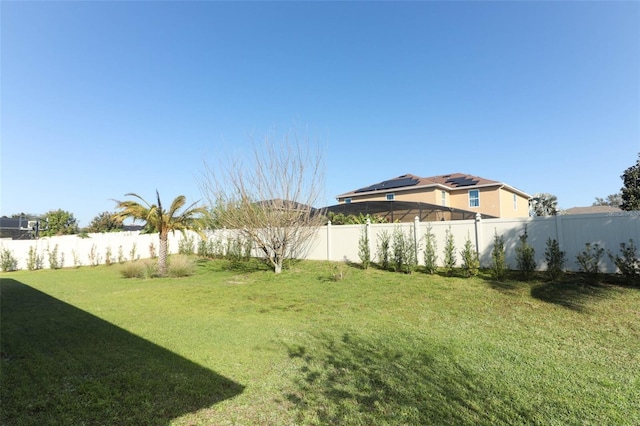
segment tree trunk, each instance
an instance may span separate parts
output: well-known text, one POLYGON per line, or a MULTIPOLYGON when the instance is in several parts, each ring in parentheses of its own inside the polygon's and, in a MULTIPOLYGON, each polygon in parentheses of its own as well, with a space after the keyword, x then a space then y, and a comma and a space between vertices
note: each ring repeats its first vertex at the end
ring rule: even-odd
POLYGON ((168 234, 164 233, 160 233, 160 242, 158 262, 158 274, 161 276, 165 276, 167 273, 167 268, 168 246, 168 234))

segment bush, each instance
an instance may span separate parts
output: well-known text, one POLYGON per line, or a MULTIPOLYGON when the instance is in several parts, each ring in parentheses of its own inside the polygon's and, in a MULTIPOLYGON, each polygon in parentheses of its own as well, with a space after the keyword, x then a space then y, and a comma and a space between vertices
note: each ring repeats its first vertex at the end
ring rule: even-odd
POLYGON ((503 236, 499 236, 495 230, 494 232, 494 246, 491 253, 492 261, 491 274, 494 279, 501 282, 505 278, 507 269, 505 245, 503 236))
POLYGON ((168 267, 168 275, 171 277, 184 277, 192 275, 195 271, 196 266, 193 260, 186 255, 177 254, 179 255, 174 255, 169 258, 168 267))
POLYGON ((58 256, 58 252, 59 248, 57 243, 52 251, 49 247, 47 248, 48 254, 49 265, 51 269, 58 269, 63 267, 64 261, 64 256, 62 253, 59 258, 58 256))
POLYGON ((430 274, 434 274, 437 269, 437 243, 430 224, 427 224, 427 231, 424 238, 425 238, 424 260, 425 266, 425 271, 430 274))
POLYGON ((35 270, 42 269, 44 263, 43 256, 37 253, 37 249, 31 246, 29 249, 27 261, 27 270, 35 270))
POLYGON ((391 237, 389 233, 385 230, 378 235, 377 253, 377 257, 379 265, 382 269, 387 270, 389 269, 390 261, 390 255, 391 237))
POLYGON ((414 240, 410 233, 406 235, 400 227, 395 227, 393 235, 393 267, 396 272, 411 273, 417 268, 416 247, 414 240))
POLYGON ((558 241, 554 239, 548 238, 546 243, 545 256, 545 260, 547 264, 547 268, 546 275, 549 280, 557 280, 563 272, 564 265, 566 260, 565 257, 565 252, 560 250, 558 241))
POLYGON ((463 261, 462 268, 464 272, 466 277, 477 276, 479 269, 479 261, 478 254, 468 234, 464 247, 464 249, 460 253, 463 261))
POLYGON ((8 249, 2 249, 0 252, 0 267, 4 273, 5 272, 13 271, 17 270, 18 260, 14 256, 12 251, 8 249))
POLYGON ((451 231, 450 226, 449 229, 445 231, 445 235, 444 262, 444 266, 446 271, 448 275, 452 274, 457 261, 456 256, 454 238, 451 231))
POLYGON ((600 265, 602 257, 604 253, 604 248, 599 247, 599 244, 595 244, 585 243, 585 250, 576 256, 576 260, 580 268, 580 271, 589 275, 592 279, 596 279, 600 271, 600 265))
POLYGON ((532 277, 536 269, 535 256, 535 249, 527 242, 528 236, 527 228, 525 225, 524 233, 519 236, 520 244, 515 248, 517 267, 521 274, 521 278, 525 281, 529 281, 532 277))
POLYGON ((361 233, 358 244, 358 253, 361 263, 363 269, 368 269, 371 262, 371 257, 369 241, 368 229, 368 225, 363 225, 362 230, 361 228, 361 233))
POLYGON ((638 258, 637 249, 632 239, 629 239, 628 245, 625 243, 620 243, 620 255, 613 256, 610 252, 609 256, 615 264, 622 275, 626 278, 630 280, 632 284, 636 285, 640 284, 639 280, 640 278, 640 259, 638 258))
POLYGON ((194 254, 194 237, 190 235, 183 234, 183 238, 181 238, 178 244, 178 253, 180 254, 189 255, 194 254))
POLYGON ((143 262, 130 261, 122 264, 120 271, 124 278, 141 278, 145 277, 145 266, 143 262))

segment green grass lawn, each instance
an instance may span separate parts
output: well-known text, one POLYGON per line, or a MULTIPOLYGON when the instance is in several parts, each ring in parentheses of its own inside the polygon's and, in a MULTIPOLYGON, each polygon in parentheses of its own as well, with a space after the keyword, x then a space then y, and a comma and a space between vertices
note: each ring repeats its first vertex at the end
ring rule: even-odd
POLYGON ((224 261, 200 262, 196 275, 187 278, 123 279, 117 266, 4 273, 0 276, 1 318, 1 425, 92 424, 98 425, 352 424, 359 425, 440 424, 640 425, 640 290, 607 284, 585 285, 576 276, 559 283, 493 282, 486 276, 468 279, 418 273, 407 275, 341 265, 345 275, 341 281, 332 280, 335 264, 300 261, 278 276, 257 265, 232 265, 224 261))

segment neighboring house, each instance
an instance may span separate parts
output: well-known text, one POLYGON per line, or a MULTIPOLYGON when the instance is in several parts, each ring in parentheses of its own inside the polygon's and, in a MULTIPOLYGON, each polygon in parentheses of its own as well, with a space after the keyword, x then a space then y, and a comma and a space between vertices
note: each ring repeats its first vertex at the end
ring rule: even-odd
POLYGON ((529 217, 529 201, 531 195, 505 183, 471 175, 459 173, 437 176, 423 177, 407 174, 338 195, 337 198, 339 205, 353 203, 386 201, 391 202, 414 202, 435 207, 445 208, 472 213, 472 218, 477 212, 486 217, 505 218, 529 217))
POLYGON ((587 214, 610 213, 618 213, 623 211, 620 208, 611 206, 588 206, 584 207, 574 207, 561 211, 561 214, 573 215, 576 214, 587 214))

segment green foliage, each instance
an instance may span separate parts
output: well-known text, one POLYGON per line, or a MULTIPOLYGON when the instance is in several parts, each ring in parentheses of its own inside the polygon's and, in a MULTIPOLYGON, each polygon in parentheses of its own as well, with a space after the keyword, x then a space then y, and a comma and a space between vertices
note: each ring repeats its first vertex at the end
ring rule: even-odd
POLYGON ((576 260, 580 268, 580 271, 589 275, 592 279, 596 279, 601 270, 600 266, 602 257, 604 253, 604 248, 601 248, 598 243, 592 245, 591 243, 585 243, 585 250, 576 256, 576 260))
POLYGON ((168 275, 171 277, 184 277, 189 276, 194 274, 196 267, 195 262, 188 256, 184 254, 177 254, 179 255, 174 255, 169 258, 168 269, 168 275))
POLYGON ((129 253, 129 260, 133 262, 139 259, 139 255, 137 253, 137 246, 135 242, 134 244, 133 242, 132 247, 129 253))
POLYGON ((381 269, 388 270, 390 266, 391 235, 384 229, 377 237, 377 260, 381 269))
POLYGON ((110 246, 107 246, 105 254, 105 263, 107 266, 111 266, 113 262, 112 254, 112 250, 110 246))
POLYGON ((455 267, 457 261, 456 256, 456 249, 453 235, 451 231, 451 226, 445 232, 444 262, 444 267, 447 274, 450 275, 452 274, 455 267))
POLYGON ((47 247, 49 264, 50 269, 59 269, 63 267, 64 261, 64 257, 62 253, 58 258, 59 251, 59 247, 57 243, 52 250, 49 246, 47 247))
POLYGON ((155 245, 152 241, 149 245, 149 256, 152 260, 153 259, 157 258, 157 253, 155 245))
POLYGON ((90 251, 88 255, 89 261, 89 265, 94 267, 99 265, 101 262, 101 257, 99 253, 98 254, 98 249, 96 245, 92 244, 90 251))
POLYGON ((528 233, 527 228, 525 225, 524 233, 519 236, 520 243, 515 247, 517 268, 520 272, 523 280, 528 282, 532 277, 536 269, 535 256, 535 250, 528 242, 528 233))
POLYGON ((251 255, 251 251, 253 244, 251 240, 242 236, 243 235, 239 235, 235 238, 227 237, 226 245, 226 249, 224 252, 224 258, 233 261, 248 261, 251 255))
POLYGON ((34 247, 32 245, 29 249, 27 261, 27 270, 35 270, 42 269, 44 264, 43 256, 36 251, 38 250, 34 247))
POLYGON ((468 234, 463 249, 460 253, 463 262, 462 269, 466 277, 476 276, 479 271, 480 262, 479 261, 478 254, 468 234))
POLYGON ((183 234, 183 235, 178 244, 178 253, 180 254, 191 255, 195 253, 195 244, 194 237, 191 235, 183 234))
POLYGON ((4 247, 0 252, 0 269, 4 272, 14 271, 17 270, 18 260, 14 256, 12 251, 4 247))
POLYGON ((640 258, 638 257, 637 248, 631 238, 628 243, 620 243, 620 255, 613 255, 609 252, 609 256, 615 264, 623 276, 629 280, 630 284, 639 285, 640 283, 640 258))
POLYGON ((547 239, 545 253, 545 259, 547 266, 546 275, 548 279, 554 281, 559 278, 563 271, 566 260, 565 257, 565 252, 560 250, 558 240, 549 238, 547 239))
POLYGON ((97 233, 116 232, 123 230, 123 222, 121 218, 116 217, 114 212, 105 211, 94 217, 89 225, 85 230, 87 232, 97 233))
POLYGON ((82 266, 82 263, 78 254, 76 251, 77 250, 72 249, 73 266, 75 267, 79 267, 82 266))
POLYGON ((118 248, 118 255, 117 260, 119 264, 123 264, 126 260, 124 254, 122 245, 121 244, 118 248))
POLYGON ((424 256, 425 270, 428 274, 434 274, 437 269, 437 242, 435 236, 432 231, 432 228, 430 224, 428 224, 426 233, 424 238, 425 240, 424 256))
POLYGON ((48 211, 44 216, 46 223, 46 229, 41 229, 40 234, 42 236, 69 235, 78 233, 78 227, 77 222, 73 214, 67 211, 61 209, 48 211))
POLYGON ((621 178, 623 181, 623 186, 621 190, 621 195, 622 201, 620 208, 627 211, 636 210, 640 210, 640 154, 639 152, 636 164, 626 169, 621 178))
POLYGON ((396 272, 409 273, 414 272, 417 267, 416 248, 413 236, 410 234, 405 234, 400 226, 396 226, 393 233, 393 243, 392 247, 393 253, 392 266, 396 272))
POLYGON ((367 223, 368 220, 371 224, 378 223, 388 223, 388 221, 383 217, 376 216, 368 214, 364 214, 360 213, 357 215, 349 214, 351 215, 346 215, 343 213, 339 213, 329 212, 328 217, 332 224, 333 225, 338 225, 359 224, 363 225, 367 223))
POLYGON ((152 278, 158 276, 158 270, 156 261, 151 259, 146 259, 144 260, 128 261, 120 266, 120 271, 121 275, 125 278, 152 278))
POLYGON ((504 280, 508 268, 506 262, 506 253, 504 240, 503 236, 497 234, 497 229, 494 232, 494 243, 493 248, 491 254, 492 259, 491 274, 493 278, 498 281, 504 280))
POLYGON ((358 255, 363 269, 368 269, 371 262, 371 255, 369 238, 368 229, 368 225, 364 224, 362 227, 360 236, 358 244, 358 255))

